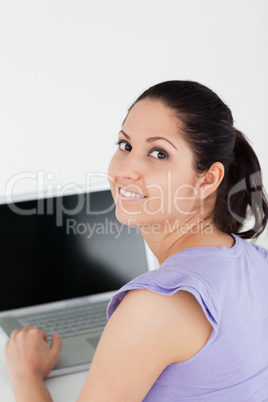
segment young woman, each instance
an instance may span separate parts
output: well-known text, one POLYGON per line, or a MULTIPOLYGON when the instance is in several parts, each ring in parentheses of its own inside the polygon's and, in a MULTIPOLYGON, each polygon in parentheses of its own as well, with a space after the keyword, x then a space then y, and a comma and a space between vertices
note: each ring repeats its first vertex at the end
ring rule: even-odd
MULTIPOLYGON (((200 84, 189 81, 169 81, 152 87, 143 93, 131 107, 119 134, 118 146, 109 168, 111 189, 116 205, 116 214, 119 221, 127 225, 137 226, 159 261, 160 268, 142 275, 121 288, 111 301, 108 310, 109 321, 103 333, 87 378, 78 400, 83 401, 211 401, 262 402, 268 399, 268 251, 244 240, 257 237, 265 228, 268 217, 268 203, 263 189, 258 159, 243 134, 235 129, 231 112, 215 93, 200 84), (252 216, 252 230, 245 227, 248 216, 252 216)), ((61 341, 55 333, 50 347, 43 331, 29 327, 13 332, 5 350, 8 369, 17 401, 47 401, 52 400, 42 380, 60 357, 61 341)))

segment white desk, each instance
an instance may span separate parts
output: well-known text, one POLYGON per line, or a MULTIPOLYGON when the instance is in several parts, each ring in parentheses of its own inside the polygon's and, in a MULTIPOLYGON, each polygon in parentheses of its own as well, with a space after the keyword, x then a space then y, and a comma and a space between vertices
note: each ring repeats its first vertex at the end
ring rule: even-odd
MULTIPOLYGON (((46 384, 52 396, 53 402, 74 402, 78 396, 81 390, 87 375, 87 372, 80 372, 59 377, 51 378, 45 380, 45 384, 46 384)), ((7 373, 4 356, 4 347, 7 339, 6 335, 2 331, 0 326, 0 400, 4 402, 15 402, 15 398, 14 398, 9 377, 7 373)))

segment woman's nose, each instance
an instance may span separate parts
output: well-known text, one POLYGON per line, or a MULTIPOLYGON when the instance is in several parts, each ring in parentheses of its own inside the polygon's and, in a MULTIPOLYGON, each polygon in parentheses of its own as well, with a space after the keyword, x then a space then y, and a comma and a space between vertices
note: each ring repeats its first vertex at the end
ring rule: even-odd
POLYGON ((129 155, 122 161, 121 162, 117 169, 117 177, 122 178, 120 179, 131 181, 129 180, 135 181, 139 179, 141 174, 141 162, 133 154, 129 153, 129 155))

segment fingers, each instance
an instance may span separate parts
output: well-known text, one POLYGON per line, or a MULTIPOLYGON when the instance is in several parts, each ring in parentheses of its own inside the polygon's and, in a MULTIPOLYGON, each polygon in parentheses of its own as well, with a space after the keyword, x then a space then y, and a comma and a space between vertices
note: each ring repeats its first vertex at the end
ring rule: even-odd
POLYGON ((21 330, 18 329, 16 329, 12 331, 10 337, 11 340, 14 340, 16 336, 19 332, 21 330))
POLYGON ((59 357, 62 346, 62 342, 58 333, 54 333, 53 337, 52 338, 51 345, 50 347, 53 352, 57 357, 58 355, 59 357))
POLYGON ((30 326, 27 326, 21 329, 16 329, 11 332, 10 338, 13 339, 22 331, 28 331, 35 328, 36 329, 35 327, 28 325, 30 326))
POLYGON ((51 345, 48 344, 46 334, 43 329, 39 329, 29 326, 22 329, 17 329, 12 332, 10 338, 5 347, 5 356, 9 373, 12 378, 18 378, 24 376, 33 375, 39 378, 45 378, 59 359, 62 343, 58 334, 53 334, 51 345))
MULTIPOLYGON (((28 338, 28 335, 33 336, 36 340, 41 339, 45 341, 48 344, 47 336, 45 331, 43 329, 39 329, 32 326, 28 326, 22 329, 17 329, 13 330, 10 336, 10 340, 6 343, 10 343, 8 342, 22 339, 21 340, 25 339, 26 335, 28 338)), ((58 333, 55 333, 52 338, 50 348, 57 357, 58 355, 59 357, 62 346, 62 342, 58 333)))
POLYGON ((47 343, 47 337, 46 332, 42 329, 31 326, 27 326, 22 329, 17 329, 13 330, 10 336, 10 340, 14 340, 16 339, 18 335, 25 335, 30 332, 32 332, 32 334, 34 334, 38 337, 42 337, 47 343))

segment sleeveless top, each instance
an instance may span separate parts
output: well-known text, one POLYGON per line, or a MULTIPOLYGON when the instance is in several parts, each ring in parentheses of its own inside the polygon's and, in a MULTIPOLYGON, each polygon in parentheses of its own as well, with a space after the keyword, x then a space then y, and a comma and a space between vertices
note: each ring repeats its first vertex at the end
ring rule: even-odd
POLYGON ((113 297, 108 307, 107 314, 109 318, 129 290, 136 289, 147 289, 165 295, 171 295, 180 290, 188 291, 197 299, 213 329, 212 333, 207 343, 195 356, 184 362, 169 365, 161 374, 144 399, 147 402, 195 401, 210 402, 261 402, 268 401, 268 251, 261 247, 249 243, 233 234, 236 241, 235 245, 231 248, 200 247, 185 249, 170 257, 158 269, 145 273, 131 281, 120 289, 113 297))

